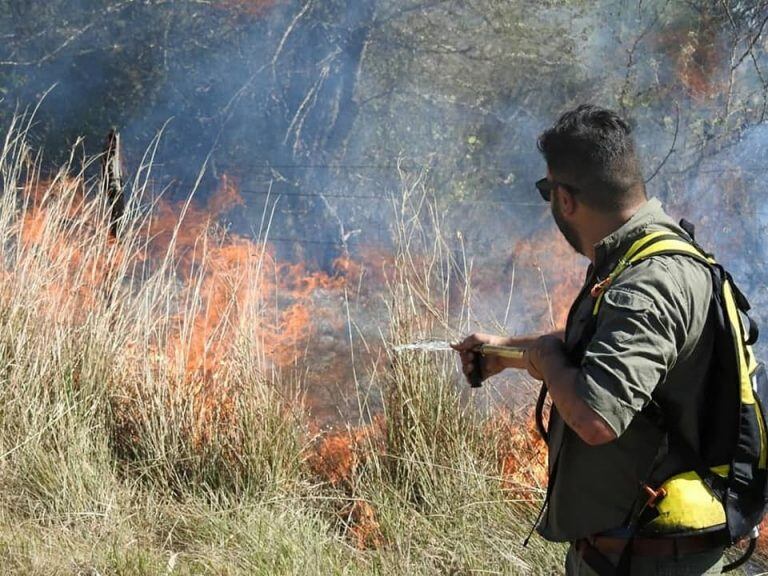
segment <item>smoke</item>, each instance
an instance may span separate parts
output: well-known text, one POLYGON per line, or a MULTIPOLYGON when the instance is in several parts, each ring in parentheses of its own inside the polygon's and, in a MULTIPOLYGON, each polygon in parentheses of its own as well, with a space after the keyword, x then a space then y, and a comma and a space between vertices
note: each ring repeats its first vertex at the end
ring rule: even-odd
POLYGON ((763 40, 756 36, 762 18, 749 3, 733 3, 728 14, 716 7, 691 8, 690 3, 668 1, 572 3, 426 3, 389 0, 259 1, 231 0, 209 3, 61 0, 45 3, 14 3, 0 19, 0 84, 7 88, 0 112, 6 121, 17 105, 29 105, 55 83, 38 116, 37 138, 55 161, 67 157, 69 146, 84 134, 86 152, 98 152, 109 127, 121 130, 129 175, 156 132, 166 125, 154 172, 157 190, 169 187, 171 198, 186 198, 203 164, 207 167, 198 193, 202 202, 227 178, 238 183, 246 207, 228 214, 226 225, 239 234, 255 233, 264 212, 275 211, 270 235, 278 257, 329 270, 340 256, 364 261, 370 254, 392 249, 393 198, 405 180, 424 171, 459 260, 471 261, 477 294, 474 318, 482 325, 496 319, 506 331, 523 332, 558 323, 580 279, 583 262, 558 238, 547 206, 541 203, 532 185, 546 169, 534 146, 537 135, 563 111, 585 100, 617 108, 633 119, 652 194, 662 199, 673 215, 699 223, 701 243, 712 249, 754 299, 759 317, 768 320, 764 236, 766 213, 761 204, 766 144, 763 40))

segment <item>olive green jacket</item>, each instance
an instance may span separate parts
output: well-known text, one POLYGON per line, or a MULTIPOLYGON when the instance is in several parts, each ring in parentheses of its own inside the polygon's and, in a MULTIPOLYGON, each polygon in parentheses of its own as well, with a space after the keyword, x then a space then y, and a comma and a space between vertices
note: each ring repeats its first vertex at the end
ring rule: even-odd
MULTIPOLYGON (((694 449, 699 447, 699 408, 704 401, 703 392, 708 363, 712 353, 714 332, 707 320, 712 288, 708 270, 700 263, 682 255, 667 255, 649 258, 625 270, 605 293, 597 320, 596 331, 586 347, 577 384, 579 396, 604 419, 617 435, 617 440, 598 446, 587 445, 568 427, 553 409, 550 421, 549 455, 551 495, 548 507, 538 527, 540 534, 549 540, 568 541, 620 528, 626 521, 659 452, 663 437, 660 426, 641 412, 653 398, 679 415, 678 428, 690 441, 694 449)), ((633 242, 649 232, 664 230, 685 234, 678 225, 665 214, 658 200, 652 199, 642 206, 628 222, 597 245, 594 265, 589 267, 583 289, 571 309, 566 337, 566 349, 576 347, 590 323, 594 301, 588 293, 595 283, 606 277, 633 242)), ((662 452, 660 470, 665 478, 688 469, 678 454, 662 452)))

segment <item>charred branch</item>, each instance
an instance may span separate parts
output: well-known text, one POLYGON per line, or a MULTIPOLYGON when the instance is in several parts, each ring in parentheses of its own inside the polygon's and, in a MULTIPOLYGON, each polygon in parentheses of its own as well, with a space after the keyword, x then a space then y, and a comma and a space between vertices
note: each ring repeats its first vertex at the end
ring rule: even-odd
POLYGON ((102 160, 102 187, 107 197, 110 214, 110 231, 113 237, 117 238, 121 219, 125 211, 125 205, 120 157, 120 144, 119 133, 113 128, 108 133, 102 160))

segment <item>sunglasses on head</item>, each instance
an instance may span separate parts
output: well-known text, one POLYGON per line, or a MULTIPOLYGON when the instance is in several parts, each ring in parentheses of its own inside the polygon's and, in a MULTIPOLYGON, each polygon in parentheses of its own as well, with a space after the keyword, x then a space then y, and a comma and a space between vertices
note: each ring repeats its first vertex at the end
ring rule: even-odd
POLYGON ((579 191, 578 189, 570 185, 561 182, 550 180, 543 178, 534 183, 544 201, 550 202, 551 198, 551 193, 557 186, 561 186, 573 194, 579 191))

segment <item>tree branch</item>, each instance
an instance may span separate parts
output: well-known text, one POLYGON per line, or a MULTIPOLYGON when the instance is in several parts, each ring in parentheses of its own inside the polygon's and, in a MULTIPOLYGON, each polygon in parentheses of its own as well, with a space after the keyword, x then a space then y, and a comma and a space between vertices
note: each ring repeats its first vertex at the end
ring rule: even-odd
POLYGON ((736 63, 732 65, 732 70, 737 69, 743 62, 752 52, 755 45, 761 36, 768 21, 768 16, 767 14, 759 26, 758 30, 754 36, 750 40, 747 48, 740 57, 736 63))
POLYGON ((35 66, 43 64, 51 60, 92 28, 98 23, 101 23, 101 19, 109 14, 118 11, 135 2, 135 0, 127 0, 125 1, 108 7, 92 21, 80 29, 76 30, 57 47, 36 60, 18 61, 0 61, 0 66, 35 66))
POLYGON ((295 15, 286 29, 277 47, 271 63, 273 72, 273 75, 276 75, 276 64, 288 40, 298 23, 307 13, 313 3, 313 0, 307 0, 307 1, 299 12, 295 15))
POLYGON ((653 172, 650 177, 645 180, 645 184, 647 184, 654 178, 655 178, 671 156, 675 149, 679 132, 680 118, 680 111, 679 104, 675 101, 676 113, 675 129, 672 143, 667 153, 661 162, 653 172))

